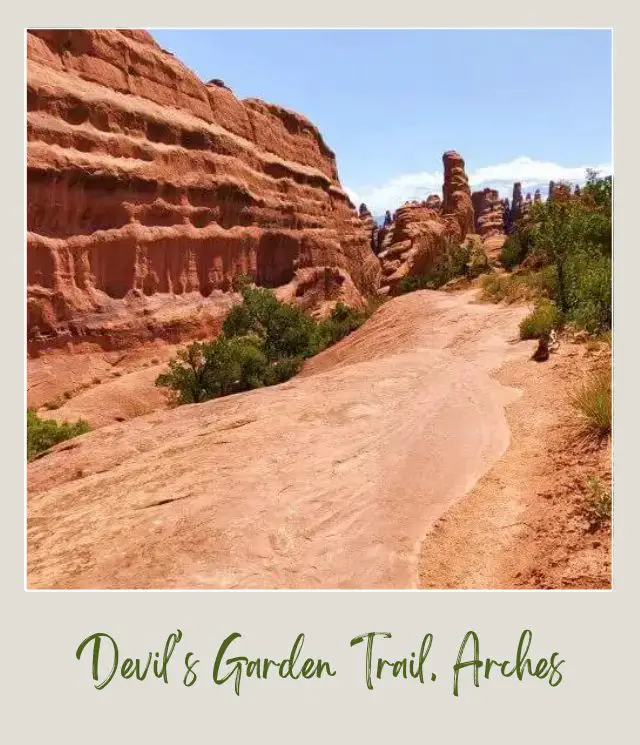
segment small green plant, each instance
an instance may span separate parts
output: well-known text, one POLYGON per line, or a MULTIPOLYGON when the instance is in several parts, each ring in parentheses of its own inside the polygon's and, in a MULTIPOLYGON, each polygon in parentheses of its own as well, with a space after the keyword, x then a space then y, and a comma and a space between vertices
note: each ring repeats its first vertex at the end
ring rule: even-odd
POLYGON ((74 423, 63 422, 61 423, 54 420, 41 419, 33 409, 27 409, 27 460, 32 460, 35 456, 56 444, 88 432, 90 428, 86 421, 80 420, 74 423))
POLYGON ((611 520, 612 514, 612 495, 610 490, 606 489, 601 480, 596 476, 592 476, 587 480, 586 487, 587 495, 586 508, 588 516, 592 522, 598 524, 611 520))
POLYGON ((577 389, 573 395, 571 401, 572 405, 580 414, 590 429, 599 436, 605 436, 611 433, 612 407, 612 395, 611 374, 609 369, 603 369, 589 376, 577 389))
POLYGON ((559 328, 562 322, 562 316, 555 304, 549 301, 542 301, 534 309, 532 313, 525 317, 520 324, 520 339, 539 339, 544 337, 548 337, 552 330, 559 328))

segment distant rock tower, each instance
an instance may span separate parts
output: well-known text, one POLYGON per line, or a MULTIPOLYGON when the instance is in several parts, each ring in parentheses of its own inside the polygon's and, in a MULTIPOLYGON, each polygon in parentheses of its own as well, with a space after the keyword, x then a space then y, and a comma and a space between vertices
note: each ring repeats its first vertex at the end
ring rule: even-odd
POLYGON ((465 170, 465 164, 463 159, 456 151, 448 151, 443 154, 444 177, 442 215, 454 215, 459 225, 462 239, 474 230, 474 212, 468 180, 465 170))

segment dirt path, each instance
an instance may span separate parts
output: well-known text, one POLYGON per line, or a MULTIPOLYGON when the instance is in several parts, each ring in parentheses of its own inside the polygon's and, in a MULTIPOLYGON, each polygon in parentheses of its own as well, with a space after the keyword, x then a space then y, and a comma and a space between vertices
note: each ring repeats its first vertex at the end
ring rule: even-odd
POLYGON ((611 587, 611 532, 609 522, 595 523, 588 517, 588 479, 596 477, 609 492, 611 488, 611 443, 598 441, 584 432, 577 414, 570 404, 570 396, 587 374, 606 363, 610 353, 604 343, 596 349, 564 339, 558 351, 544 365, 518 360, 506 364, 496 376, 501 383, 518 388, 523 394, 507 407, 507 418, 511 434, 511 446, 461 502, 451 508, 438 522, 423 545, 420 563, 420 586, 424 588, 541 589, 585 588, 602 589, 611 587))
MULTIPOLYGON (((494 376, 506 363, 539 367, 527 361, 536 343, 517 343, 517 327, 527 308, 477 304, 472 291, 457 294, 423 291, 400 297, 382 306, 362 329, 310 362, 301 376, 280 386, 248 392, 205 404, 158 412, 103 429, 64 444, 29 466, 28 579, 30 587, 315 588, 407 588, 425 584, 423 541, 428 547, 434 525, 487 474, 508 449, 510 437, 504 406, 517 401, 519 379, 500 381, 494 376)), ((490 583, 493 569, 486 561, 482 571, 461 584, 490 583)), ((499 518, 517 521, 517 508, 499 518)))

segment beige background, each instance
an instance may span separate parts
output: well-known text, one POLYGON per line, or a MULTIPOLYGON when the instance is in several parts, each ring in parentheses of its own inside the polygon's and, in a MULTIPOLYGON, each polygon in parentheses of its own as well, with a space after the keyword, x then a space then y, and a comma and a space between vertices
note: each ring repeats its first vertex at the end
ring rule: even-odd
MULTIPOLYGON (((1 675, 4 731, 14 743, 211 742, 224 738, 229 742, 395 742, 592 743, 629 742, 635 716, 637 584, 635 573, 639 498, 636 490, 637 352, 638 214, 637 86, 634 68, 638 68, 637 12, 619 2, 459 2, 437 8, 419 1, 374 5, 364 2, 278 3, 279 13, 271 3, 173 5, 164 11, 159 2, 115 2, 92 8, 85 3, 47 4, 33 1, 27 6, 11 5, 0 52, 3 58, 3 225, 2 244, 3 396, 2 460, 5 469, 2 521, 3 622, 1 675), (407 26, 503 25, 614 26, 616 183, 615 494, 614 590, 610 592, 24 592, 24 399, 18 394, 24 390, 24 133, 23 26, 239 26, 253 26, 368 25, 407 26), (230 686, 216 687, 211 682, 211 659, 223 637, 235 630, 243 634, 237 653, 284 657, 298 632, 306 633, 305 651, 333 661, 338 677, 323 681, 245 680, 240 699, 230 686), (533 629, 533 657, 558 651, 565 660, 562 685, 554 689, 542 680, 494 679, 472 688, 470 673, 463 674, 460 698, 452 697, 452 669, 462 637, 470 627, 481 635, 481 654, 501 658, 513 657, 521 630, 533 629), (91 684, 88 659, 75 661, 75 649, 86 635, 105 630, 117 639, 125 656, 161 649, 167 634, 178 628, 185 632, 170 669, 170 684, 117 680, 98 693, 91 684), (415 651, 424 633, 435 633, 429 668, 438 674, 437 682, 391 681, 370 692, 364 686, 364 649, 348 647, 351 636, 375 630, 393 632, 394 639, 382 643, 389 658, 415 651), (180 685, 182 658, 188 650, 201 659, 198 682, 190 690, 180 685)), ((495 84, 493 95, 505 95, 497 69, 487 78, 495 84)), ((529 65, 536 61, 519 59, 504 64, 529 65)), ((577 123, 557 121, 549 126, 572 127, 577 123)))

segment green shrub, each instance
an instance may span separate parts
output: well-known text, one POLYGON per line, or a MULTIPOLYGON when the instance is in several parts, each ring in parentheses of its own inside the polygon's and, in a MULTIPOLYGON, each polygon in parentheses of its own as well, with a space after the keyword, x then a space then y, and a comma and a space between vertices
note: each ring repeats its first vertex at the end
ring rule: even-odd
POLYGON ((547 301, 539 303, 535 308, 533 312, 523 319, 520 325, 520 335, 521 339, 537 339, 548 336, 552 330, 560 327, 562 319, 560 311, 554 303, 547 301))
POLYGON ((60 423, 54 420, 41 419, 33 409, 27 409, 27 460, 31 460, 38 454, 58 443, 88 432, 90 428, 86 421, 80 420, 74 423, 64 422, 60 423))
POLYGON ((245 286, 242 290, 243 302, 233 307, 223 324, 223 335, 228 338, 253 334, 260 339, 264 353, 270 361, 285 357, 307 357, 316 352, 316 323, 297 306, 281 303, 270 290, 245 286))
POLYGON ((594 171, 588 171, 586 185, 578 196, 565 186, 557 188, 555 198, 534 205, 530 212, 527 229, 532 237, 532 250, 546 265, 554 267, 556 278, 555 297, 560 308, 568 319, 595 334, 611 327, 612 317, 611 309, 612 193, 612 177, 600 178, 594 171))
POLYGON ((520 242, 516 235, 510 235, 505 242, 501 250, 500 257, 500 262, 506 269, 511 270, 521 263, 526 256, 526 252, 520 242))
POLYGON ((568 258, 566 267, 567 283, 568 311, 567 316, 579 326, 594 334, 604 332, 612 327, 612 263, 610 258, 592 250, 582 250, 568 258))
POLYGON ((221 337, 211 342, 196 342, 184 349, 169 363, 169 370, 156 378, 156 385, 170 389, 174 394, 177 404, 197 403, 230 394, 283 382, 297 374, 306 358, 335 343, 361 325, 367 317, 365 313, 355 311, 341 302, 337 303, 330 316, 318 324, 297 307, 279 302, 270 290, 250 287, 245 283, 241 289, 243 301, 231 310, 224 322, 221 337))
POLYGON ((555 296, 556 280, 554 267, 547 267, 537 272, 524 272, 516 274, 491 274, 482 278, 482 292, 484 299, 496 302, 505 301, 510 304, 519 301, 534 301, 542 299, 553 299, 555 296))
POLYGON ((507 275, 490 274, 482 278, 481 285, 483 299, 498 303, 505 299, 507 292, 507 283, 511 281, 511 277, 507 275))
MULTIPOLYGON (((554 198, 533 205, 525 218, 518 222, 502 248, 501 262, 509 271, 526 261, 528 267, 542 267, 547 281, 540 295, 555 299, 559 308, 567 319, 592 333, 600 333, 612 327, 612 303, 612 178, 599 176, 594 170, 588 170, 586 184, 580 193, 574 193, 568 184, 557 184, 554 198)), ((503 300, 508 294, 505 288, 495 283, 486 287, 485 296, 503 300)))
POLYGON ((318 324, 317 331, 317 347, 318 351, 336 343, 361 326, 366 319, 365 313, 357 311, 347 306, 343 302, 338 302, 332 311, 329 317, 318 324))
POLYGON ((223 337, 208 343, 195 342, 185 349, 179 351, 177 357, 170 361, 168 371, 158 376, 155 384, 175 391, 177 404, 199 403, 214 398, 279 382, 281 374, 263 352, 260 339, 255 336, 238 336, 230 339, 223 337))
POLYGON ((612 397, 611 374, 609 369, 604 369, 590 376, 575 392, 571 400, 572 405, 581 415, 590 429, 599 436, 609 435, 611 431, 612 407, 612 397))

